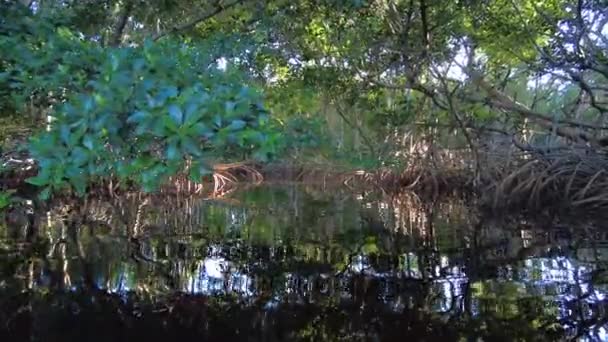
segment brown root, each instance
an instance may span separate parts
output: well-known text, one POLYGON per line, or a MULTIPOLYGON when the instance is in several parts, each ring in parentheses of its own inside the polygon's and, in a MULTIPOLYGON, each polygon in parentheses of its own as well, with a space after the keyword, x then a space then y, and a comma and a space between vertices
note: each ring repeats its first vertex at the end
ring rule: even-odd
POLYGON ((482 199, 492 210, 509 209, 524 209, 528 211, 556 210, 569 209, 582 209, 601 212, 608 209, 608 158, 603 154, 586 150, 582 151, 572 149, 550 154, 537 155, 530 159, 521 159, 519 163, 514 163, 506 173, 499 175, 485 174, 485 187, 481 193, 482 199))

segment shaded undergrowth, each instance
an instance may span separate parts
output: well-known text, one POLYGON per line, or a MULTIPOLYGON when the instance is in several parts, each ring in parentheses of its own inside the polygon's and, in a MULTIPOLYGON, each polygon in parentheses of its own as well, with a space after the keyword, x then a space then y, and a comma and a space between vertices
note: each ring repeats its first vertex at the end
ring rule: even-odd
POLYGON ((530 318, 527 314, 511 321, 500 320, 493 317, 473 318, 454 317, 447 322, 430 313, 411 310, 401 313, 387 312, 383 307, 370 300, 367 306, 360 310, 354 305, 344 303, 322 306, 312 303, 304 305, 284 305, 268 311, 256 305, 245 305, 237 300, 228 299, 221 304, 217 299, 199 295, 178 294, 159 302, 131 295, 123 296, 95 290, 86 292, 42 294, 36 293, 22 293, 5 301, 2 312, 5 324, 0 329, 0 336, 8 337, 12 341, 44 340, 49 341, 75 341, 86 340, 95 341, 144 339, 153 341, 179 339, 214 340, 257 340, 278 341, 282 340, 307 341, 326 339, 363 341, 374 337, 392 341, 401 340, 405 337, 415 338, 457 340, 466 336, 489 338, 505 338, 505 331, 509 331, 508 336, 516 339, 534 336, 535 340, 550 340, 561 333, 545 327, 537 331, 525 320, 530 318), (519 323, 522 329, 507 329, 519 323), (485 329, 478 328, 487 325, 485 329))
MULTIPOLYGON (((293 162, 278 162, 267 164, 248 161, 214 165, 210 173, 196 182, 187 176, 187 171, 167 179, 158 190, 158 194, 190 194, 220 197, 232 192, 244 184, 294 182, 346 187, 354 190, 363 189, 373 189, 392 194, 408 191, 425 198, 434 198, 445 195, 473 196, 481 209, 494 212, 528 211, 533 213, 546 212, 574 213, 579 212, 602 214, 608 207, 608 159, 604 153, 587 149, 563 149, 549 152, 531 151, 515 153, 506 151, 499 155, 481 156, 476 166, 469 155, 461 155, 455 159, 433 154, 412 156, 405 167, 395 168, 379 168, 372 170, 354 170, 327 164, 312 164, 293 162)), ((36 173, 36 166, 27 157, 10 155, 4 158, 5 167, 0 178, 0 189, 25 189, 30 192, 35 192, 35 188, 27 186, 26 179, 36 173)), ((89 185, 89 193, 113 195, 138 190, 136 183, 119 182, 112 176, 89 185)), ((62 196, 71 194, 65 191, 62 196)))

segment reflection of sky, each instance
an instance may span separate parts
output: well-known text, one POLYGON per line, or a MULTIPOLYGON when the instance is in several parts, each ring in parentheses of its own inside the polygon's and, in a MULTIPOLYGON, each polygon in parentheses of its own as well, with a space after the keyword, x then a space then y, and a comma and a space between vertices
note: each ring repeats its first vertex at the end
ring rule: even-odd
MULTIPOLYGON (((514 300, 534 296, 541 296, 548 303, 552 302, 557 304, 559 314, 556 319, 572 318, 575 314, 569 306, 578 301, 579 298, 584 297, 583 302, 591 304, 606 300, 606 291, 592 287, 587 280, 589 272, 593 270, 593 266, 563 257, 553 258, 534 258, 526 259, 517 264, 504 266, 498 269, 497 278, 484 281, 484 293, 474 293, 472 312, 475 315, 483 314, 479 309, 479 295, 489 295, 498 297, 507 295, 500 284, 511 284, 518 290, 502 299, 514 300)), ((463 288, 470 280, 462 266, 450 264, 448 256, 440 256, 438 260, 439 265, 431 267, 426 274, 432 285, 432 291, 436 294, 436 298, 433 302, 433 309, 438 312, 458 311, 463 309, 463 288)), ((402 278, 418 280, 422 279, 420 260, 414 253, 408 253, 402 256, 402 269, 391 272, 377 272, 369 263, 368 258, 364 255, 358 255, 353 257, 347 274, 363 274, 377 278, 393 279, 402 278)), ((397 309, 402 308, 399 304, 399 298, 394 298, 389 301, 387 297, 386 304, 397 309)), ((594 314, 591 309, 587 309, 584 314, 588 317, 594 314)), ((605 336, 607 329, 599 329, 600 336, 605 336)), ((348 297, 350 293, 344 292, 342 297, 348 297)))
POLYGON ((595 332, 595 334, 593 334, 591 338, 587 337, 580 338, 580 341, 585 341, 583 342, 590 341, 588 342, 595 341, 608 341, 608 331, 607 327, 603 326, 597 327, 599 326, 591 326, 588 331, 595 332))
POLYGON ((221 257, 212 256, 198 262, 196 271, 186 277, 186 284, 183 290, 191 293, 208 295, 213 294, 237 293, 243 296, 252 296, 253 292, 251 289, 251 277, 233 269, 232 263, 221 257))
POLYGON ((354 256, 350 265, 349 266, 349 270, 352 272, 357 273, 361 273, 370 268, 369 264, 368 263, 367 257, 364 255, 359 254, 359 255, 354 256))
MULTIPOLYGON (((502 276, 496 282, 511 283, 519 287, 518 297, 537 295, 542 296, 547 303, 553 303, 557 305, 558 311, 557 319, 575 322, 580 322, 584 319, 588 320, 598 313, 597 306, 604 305, 600 302, 606 299, 606 291, 593 288, 588 279, 588 274, 594 267, 590 264, 581 263, 573 259, 562 257, 554 258, 533 258, 522 261, 519 268, 512 269, 512 272, 502 272, 502 276), (596 306, 595 310, 589 305, 596 306)), ((604 341, 608 338, 605 327, 598 327, 596 339, 604 341)), ((570 330, 575 327, 564 325, 570 330)))
MULTIPOLYGON (((132 288, 132 284, 136 283, 138 279, 133 279, 134 275, 128 264, 124 263, 119 265, 120 269, 116 274, 115 279, 111 279, 108 285, 108 291, 115 293, 120 293, 130 291, 132 288)), ((99 288, 106 288, 106 284, 103 283, 104 280, 98 279, 97 284, 99 288)))
MULTIPOLYGON (((373 259, 362 253, 352 256, 350 264, 344 269, 337 270, 338 274, 324 274, 316 273, 305 275, 294 269, 282 274, 285 281, 283 285, 273 289, 272 297, 265 307, 269 310, 286 301, 303 304, 334 296, 344 300, 355 299, 351 281, 354 275, 380 279, 376 298, 386 305, 387 309, 398 311, 411 305, 419 294, 415 288, 395 286, 397 280, 428 281, 430 292, 430 308, 436 312, 451 315, 464 311, 464 289, 471 281, 482 286, 472 291, 471 312, 474 316, 484 315, 489 310, 501 310, 492 302, 505 300, 518 307, 520 299, 535 297, 543 299, 548 307, 553 308, 557 319, 562 319, 575 323, 597 316, 599 302, 607 300, 606 290, 591 286, 588 282, 588 273, 594 269, 594 264, 573 258, 560 257, 548 258, 529 258, 512 264, 498 267, 496 274, 484 276, 476 275, 476 280, 471 280, 460 259, 443 255, 408 252, 401 255, 398 268, 392 269, 374 269, 373 259), (585 304, 582 309, 578 306, 581 302, 585 304)), ((265 266, 268 260, 261 259, 251 260, 249 265, 238 265, 229 260, 233 249, 240 249, 242 245, 232 246, 230 252, 221 244, 211 245, 205 256, 198 260, 181 260, 168 263, 171 274, 178 276, 181 291, 191 293, 209 295, 233 294, 246 298, 253 298, 258 295, 257 282, 246 270, 265 266)), ((145 283, 155 286, 158 282, 154 274, 156 268, 145 263, 143 269, 129 260, 118 263, 95 275, 97 287, 116 293, 124 293, 131 290, 147 290, 145 283)), ((606 340, 608 336, 605 327, 597 327, 595 339, 606 340)), ((45 283, 45 272, 41 271, 38 283, 45 283)), ((78 275, 70 275, 74 284, 80 283, 78 275)), ((236 214, 229 218, 233 223, 240 218, 236 214)), ((146 254, 153 258, 154 254, 151 249, 146 254)))
POLYGON ((573 265, 572 261, 563 257, 552 258, 554 259, 542 258, 528 259, 524 261, 524 266, 520 271, 520 278, 530 283, 539 284, 562 282, 563 283, 574 284, 578 282, 577 279, 580 279, 592 269, 583 265, 573 265))
MULTIPOLYGON (((400 312, 419 300, 420 293, 414 288, 396 286, 398 279, 416 282, 422 281, 420 269, 428 268, 427 278, 430 290, 430 309, 438 313, 450 316, 465 311, 464 288, 471 281, 465 269, 444 255, 436 257, 437 265, 430 268, 420 266, 429 263, 411 252, 401 256, 400 268, 392 270, 375 270, 367 255, 361 254, 352 257, 350 265, 340 275, 315 273, 303 276, 296 269, 282 274, 285 281, 282 286, 273 289, 272 298, 263 306, 267 310, 272 310, 282 303, 301 304, 310 303, 332 297, 338 297, 343 300, 354 300, 354 294, 351 282, 353 276, 361 275, 379 280, 380 287, 374 289, 376 296, 389 310, 400 312)), ((542 298, 546 303, 545 308, 554 308, 555 318, 576 324, 594 319, 602 312, 601 301, 607 300, 606 290, 592 287, 588 282, 588 273, 593 269, 593 265, 562 257, 550 258, 532 258, 498 268, 496 276, 474 281, 470 311, 474 317, 484 316, 490 310, 501 310, 497 302, 506 301, 518 307, 521 299, 532 297, 542 298)), ((258 295, 257 282, 245 271, 250 266, 239 266, 229 260, 219 246, 213 246, 204 258, 190 262, 178 263, 171 273, 179 275, 181 291, 196 294, 211 295, 235 294, 243 298, 253 299, 258 295)), ((104 279, 103 275, 95 278, 99 288, 105 288, 110 292, 121 294, 131 290, 146 290, 142 285, 147 281, 132 263, 124 262, 113 265, 117 268, 104 279)), ((607 328, 598 326, 590 337, 581 341, 608 340, 607 328)), ((564 326, 572 336, 576 334, 576 326, 565 323, 564 326)), ((585 331, 594 331, 591 327, 585 331)))

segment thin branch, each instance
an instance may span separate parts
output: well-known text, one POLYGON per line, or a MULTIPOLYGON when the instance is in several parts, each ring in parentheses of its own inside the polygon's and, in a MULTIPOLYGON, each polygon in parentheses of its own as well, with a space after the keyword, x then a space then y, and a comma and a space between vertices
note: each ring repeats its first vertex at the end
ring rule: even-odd
POLYGON ((567 72, 571 77, 573 81, 577 82, 582 90, 588 95, 590 100, 591 106, 595 108, 602 114, 608 112, 608 108, 603 106, 598 102, 592 89, 590 85, 586 82, 581 74, 570 71, 567 72))
MULTIPOLYGON (((478 182, 478 178, 481 173, 481 168, 478 151, 471 137, 466 129, 465 125, 463 121, 458 112, 456 105, 453 100, 453 94, 458 90, 457 86, 451 93, 449 90, 448 84, 445 78, 438 71, 434 70, 437 78, 438 78, 442 85, 446 94, 449 111, 451 113, 458 124, 465 137, 466 140, 474 156, 475 162, 475 178, 474 182, 478 182)), ((451 66, 446 67, 446 73, 447 73, 451 66)))
POLYGON ((375 151, 373 142, 367 136, 363 131, 360 125, 356 125, 351 122, 346 116, 337 102, 335 102, 336 110, 337 114, 343 119, 345 123, 354 128, 358 131, 360 135, 365 142, 370 151, 370 152, 374 158, 376 157, 376 153, 375 151))
POLYGON ((531 110, 524 105, 512 99, 505 94, 497 90, 485 81, 481 75, 475 71, 469 70, 468 72, 474 82, 481 88, 486 91, 488 98, 493 106, 501 109, 519 114, 520 116, 529 118, 535 121, 536 123, 545 128, 551 130, 555 129, 556 133, 560 136, 576 141, 583 141, 591 143, 595 145, 596 143, 595 139, 586 132, 568 127, 555 127, 555 120, 548 116, 531 110))
POLYGON ((222 5, 216 4, 215 8, 211 11, 207 13, 202 14, 191 21, 178 26, 173 27, 173 28, 155 35, 152 39, 156 41, 168 35, 188 30, 194 27, 200 23, 210 19, 223 12, 230 8, 243 3, 248 0, 236 0, 229 3, 222 5))
POLYGON ((427 10, 427 6, 425 2, 425 0, 420 0, 419 9, 421 18, 422 30, 422 40, 424 44, 423 57, 427 57, 425 56, 429 53, 430 45, 430 33, 428 25, 427 10))
POLYGON ((393 84, 371 79, 372 78, 366 78, 368 82, 379 86, 384 88, 391 89, 399 89, 404 90, 411 89, 420 92, 429 98, 438 107, 445 110, 448 110, 448 105, 440 101, 437 97, 438 94, 434 88, 430 88, 421 84, 417 83, 409 82, 407 84, 401 85, 393 84))

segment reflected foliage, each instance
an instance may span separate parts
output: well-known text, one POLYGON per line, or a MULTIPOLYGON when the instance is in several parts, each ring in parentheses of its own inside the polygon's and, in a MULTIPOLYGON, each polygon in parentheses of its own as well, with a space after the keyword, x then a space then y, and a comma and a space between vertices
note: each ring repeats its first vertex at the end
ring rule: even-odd
POLYGON ((55 203, 46 212, 30 214, 30 219, 8 218, 2 229, 0 301, 1 334, 37 340, 119 339, 236 339, 276 341, 291 340, 400 340, 405 337, 424 340, 474 338, 489 340, 552 340, 574 336, 602 337, 605 332, 606 285, 602 268, 608 254, 602 251, 600 229, 592 240, 576 233, 577 229, 555 223, 476 218, 467 208, 465 200, 454 199, 429 204, 407 195, 388 198, 374 193, 352 194, 341 190, 312 187, 266 186, 239 191, 230 198, 209 200, 197 198, 166 199, 133 194, 110 202, 89 197, 83 201, 55 203))

